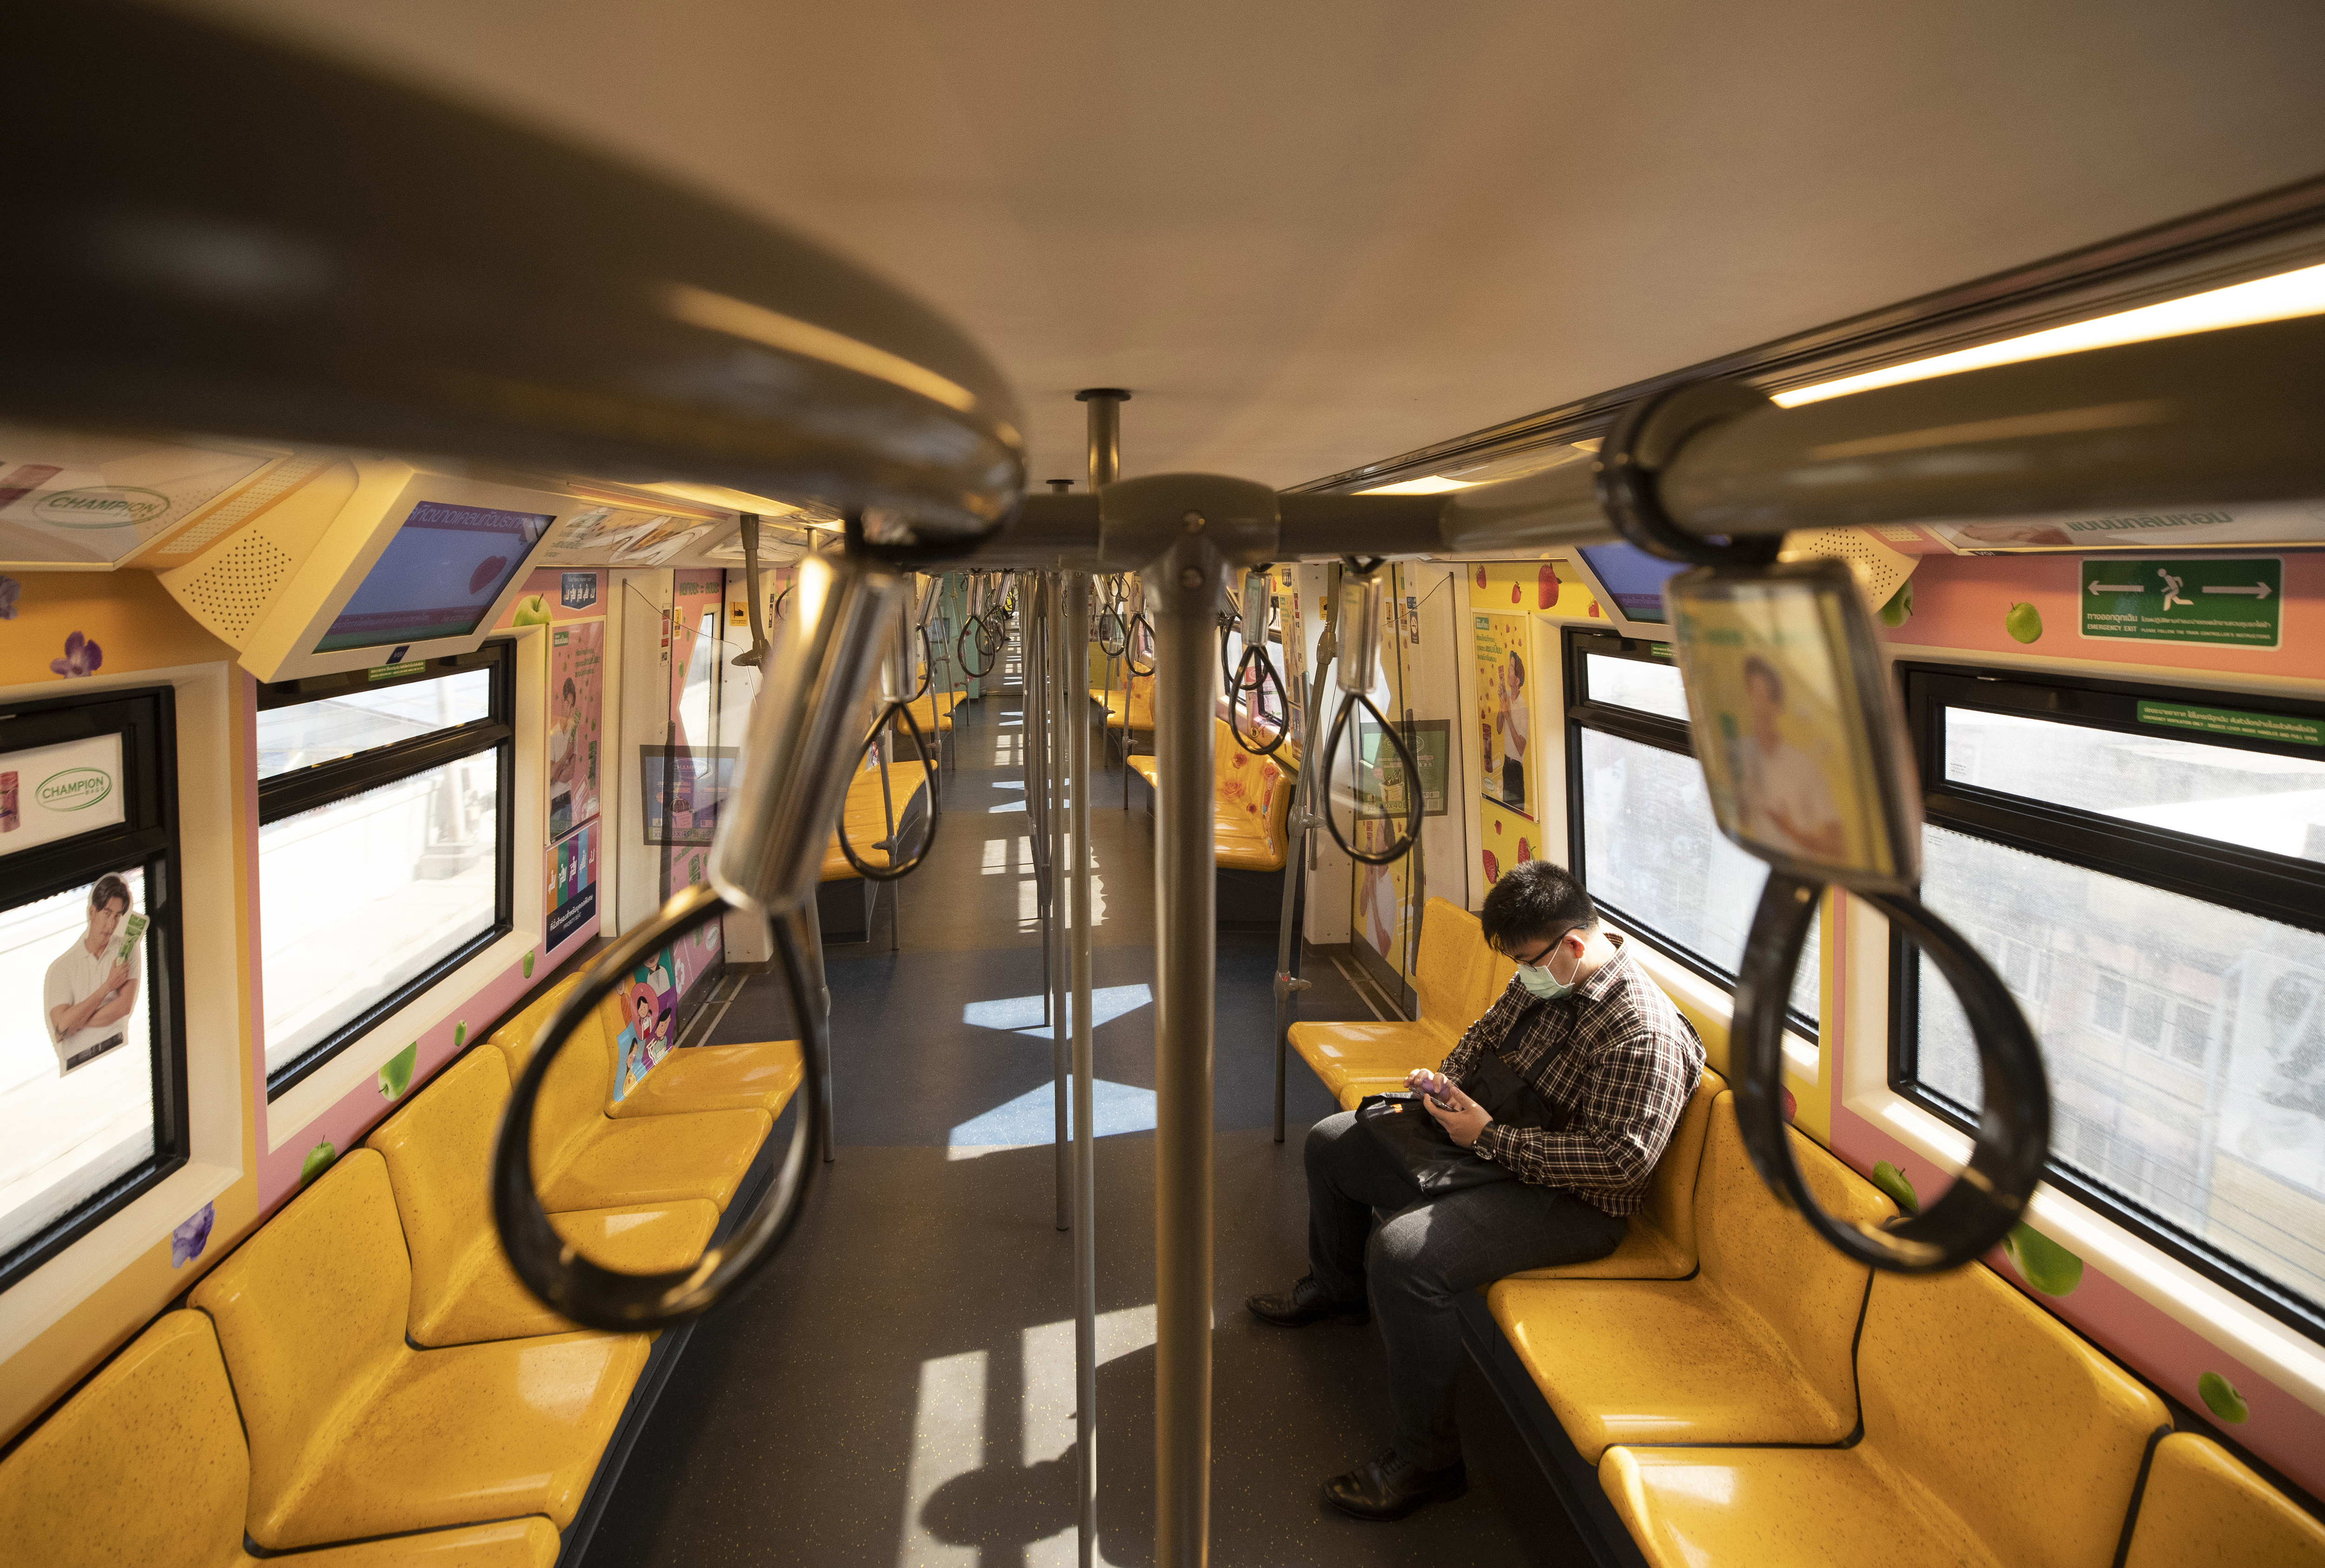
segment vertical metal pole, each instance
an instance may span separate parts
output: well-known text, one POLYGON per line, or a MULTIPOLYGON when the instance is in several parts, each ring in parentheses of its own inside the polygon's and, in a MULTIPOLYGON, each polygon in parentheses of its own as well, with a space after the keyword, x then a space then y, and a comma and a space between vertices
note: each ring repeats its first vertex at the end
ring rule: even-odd
MULTIPOLYGON (((820 1010, 824 1021, 826 1038, 829 1038, 830 995, 826 976, 824 952, 820 927, 820 914, 815 899, 810 898, 792 915, 796 942, 810 955, 810 978, 818 993, 811 1002, 820 1010)), ((836 1148, 833 1116, 833 1080, 830 1054, 827 1050, 822 1077, 815 1090, 822 1096, 821 1157, 826 1164, 835 1161, 836 1148)))
POLYGON ((1300 885, 1313 858, 1309 849, 1318 823, 1316 813, 1320 790, 1328 782, 1319 779, 1320 757, 1318 733, 1326 681, 1337 650, 1335 632, 1339 567, 1332 567, 1322 612, 1321 631, 1308 688, 1300 770, 1288 830, 1293 839, 1287 845, 1284 890, 1280 918, 1278 961, 1274 985, 1276 1002, 1274 1077, 1274 1141, 1284 1142, 1288 1028, 1296 994, 1311 984, 1298 975, 1297 957, 1303 936, 1293 927, 1300 885))
MULTIPOLYGON (((1083 722, 1070 725, 1066 776, 1070 828, 1072 1056, 1073 1206, 1075 1277, 1078 1539, 1079 1568, 1092 1568, 1097 1531, 1097 1416, 1094 1075, 1092 1001, 1092 858, 1089 848, 1090 736, 1086 714, 1083 722)), ((1070 630, 1088 627, 1092 583, 1087 574, 1073 574, 1068 583, 1065 620, 1070 630)), ((1069 631, 1068 647, 1088 648, 1079 631, 1069 631)))
POLYGON ((1034 870, 1043 980, 1043 1023, 1053 1023, 1055 979, 1051 940, 1051 867, 1049 862, 1046 818, 1046 706, 1039 699, 1040 672, 1037 665, 1043 641, 1031 631, 1042 610, 1039 581, 1021 578, 1019 595, 1022 607, 1015 620, 1020 647, 1020 742, 1025 796, 1024 806, 1029 823, 1028 846, 1034 870))
POLYGON ((1050 1000, 1053 1040, 1053 1093, 1056 1129, 1054 1147, 1058 1229, 1066 1231, 1072 1221, 1070 1104, 1070 1042, 1068 1030, 1069 1011, 1064 999, 1070 982, 1063 955, 1066 940, 1061 878, 1066 862, 1063 786, 1064 703, 1068 620, 1059 601, 1061 576, 1045 578, 1043 591, 1047 612, 1042 662, 1045 669, 1045 731, 1051 747, 1045 776, 1045 822, 1051 872, 1049 890, 1051 993, 1050 1000))
POLYGON ((1215 996, 1214 689, 1219 678, 1214 607, 1225 565, 1190 516, 1190 530, 1150 570, 1149 611, 1158 631, 1153 703, 1159 789, 1156 811, 1157 955, 1156 973, 1157 1568, 1201 1568, 1207 1562, 1211 1379, 1213 1035, 1215 996))

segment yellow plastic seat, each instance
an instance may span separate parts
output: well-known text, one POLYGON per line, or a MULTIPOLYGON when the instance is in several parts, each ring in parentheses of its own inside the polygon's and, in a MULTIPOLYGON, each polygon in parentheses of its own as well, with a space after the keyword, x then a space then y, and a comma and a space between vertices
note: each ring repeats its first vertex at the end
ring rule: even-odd
MULTIPOLYGON (((953 729, 952 703, 940 702, 938 694, 933 690, 906 704, 924 735, 949 733, 953 729)), ((958 694, 954 694, 954 704, 959 700, 958 694)))
MULTIPOLYGON (((416 1099, 371 1135, 366 1145, 384 1158, 411 1259, 412 1283, 407 1333, 420 1345, 434 1347, 566 1333, 578 1326, 538 1301, 509 1266, 492 1218, 489 1185, 492 1151, 510 1088, 505 1058, 496 1050, 472 1051, 440 1073, 416 1099)), ((621 1206, 550 1215, 556 1232, 595 1262, 635 1274, 686 1268, 699 1258, 718 1222, 719 1210, 708 1200, 692 1199, 669 1204, 621 1206)))
MULTIPOLYGON (((898 761, 889 765, 888 797, 884 802, 880 773, 876 768, 859 771, 850 783, 843 813, 849 844, 858 859, 877 869, 885 870, 891 863, 887 850, 877 846, 888 835, 889 812, 893 807, 894 820, 901 826, 916 795, 926 789, 926 768, 919 761, 898 761)), ((860 880, 860 874, 843 852, 837 831, 829 841, 820 876, 821 881, 860 880)))
POLYGON ((569 1051, 594 1042, 607 1056, 608 1098, 605 1113, 613 1118, 683 1114, 712 1111, 758 1110, 772 1119, 781 1114, 803 1077, 803 1051, 796 1039, 674 1048, 617 1099, 611 1096, 622 1071, 620 1037, 629 1021, 624 1017, 624 992, 618 989, 603 1000, 569 1051))
POLYGON ((797 1039, 694 1047, 671 1051, 610 1108, 612 1117, 656 1116, 731 1110, 759 1110, 771 1118, 780 1115, 803 1079, 804 1054, 797 1039))
POLYGON ((1288 1041, 1345 1109, 1353 1109, 1362 1094, 1401 1086, 1405 1075, 1416 1066, 1437 1067, 1484 1010, 1469 1010, 1477 975, 1488 955, 1477 917, 1443 899, 1431 897, 1424 903, 1413 982, 1420 1017, 1412 1022, 1292 1022, 1288 1041))
POLYGON ((1091 695, 1102 702, 1107 709, 1107 729, 1119 733, 1126 726, 1132 731, 1152 733, 1154 728, 1153 707, 1153 677, 1133 675, 1128 677, 1125 687, 1107 691, 1103 688, 1092 688, 1091 695))
POLYGON ((537 1514, 569 1525, 647 1354, 647 1336, 581 1333, 423 1351, 405 1343, 412 1277, 384 1160, 373 1149, 354 1149, 217 1267, 192 1292, 190 1303, 215 1323, 250 1444, 248 1534, 263 1547, 273 1550, 537 1514))
MULTIPOLYGON (((1225 720, 1218 720, 1214 752, 1214 822, 1215 863, 1221 868, 1271 872, 1282 870, 1289 855, 1288 818, 1294 791, 1292 773, 1275 759, 1255 756, 1237 743, 1225 720)), ((1128 757, 1129 770, 1159 793, 1159 759, 1144 754, 1128 757)))
MULTIPOLYGON (((597 1015, 584 1019, 550 1070, 536 1105, 532 1142, 535 1178, 544 1206, 552 1213, 666 1204, 699 1197, 724 1210, 772 1127, 773 1117, 762 1109, 720 1109, 678 1114, 635 1114, 617 1120, 610 1115, 616 1049, 597 1015)), ((506 1059, 512 1084, 532 1055, 533 1038, 506 1027, 490 1038, 506 1059)))
MULTIPOLYGON (((1880 1274, 1873 1280, 1858 1359, 1864 1412, 1864 1439, 1851 1448, 1759 1449, 1609 1448, 1600 1469, 1601 1484, 1649 1562, 1662 1568, 1725 1562, 1782 1568, 1880 1563, 1884 1568, 2109 1568, 2116 1555, 2144 1452, 2168 1416, 2157 1397, 1981 1264, 1934 1277, 1880 1274)), ((2179 1563, 2228 1561, 2209 1554, 2155 1559, 2179 1563)))
MULTIPOLYGON (((213 1326, 199 1311, 167 1313, 38 1426, 0 1466, 0 1562, 23 1565, 136 1564, 143 1568, 241 1568, 260 1562, 243 1548, 251 1467, 242 1425, 213 1326)), ((409 1563, 437 1568, 550 1568, 560 1552, 559 1532, 547 1519, 534 1516, 266 1558, 299 1568, 380 1568, 409 1563)))
MULTIPOLYGON (((1700 1268, 1690 1279, 1505 1279, 1488 1288, 1488 1307, 1579 1451, 1593 1464, 1608 1446, 1622 1443, 1828 1443, 1839 1442, 1857 1425, 1857 1409, 1851 1351, 1869 1272, 1825 1243, 1760 1180, 1745 1152, 1729 1093, 1713 1103, 1695 1200, 1700 1268)), ((1787 1130, 1811 1190, 1832 1213, 1877 1222, 1895 1212, 1879 1192, 1809 1139, 1787 1130)))
POLYGON ((2325 1527, 2217 1443, 2194 1433, 2173 1433, 2156 1445, 2122 1568, 2325 1568, 2325 1527))
POLYGON ((1651 1179, 1644 1207, 1631 1216, 1625 1238, 1613 1253, 1598 1259, 1521 1272, 1510 1277, 1521 1279, 1682 1279, 1695 1272, 1698 1265, 1695 1195, 1713 1104, 1728 1085, 1717 1073, 1707 1067, 1702 1074, 1669 1139, 1651 1179))
POLYGON ((586 973, 580 969, 546 987, 487 1037, 486 1041, 509 1056, 512 1076, 531 1056, 531 1046, 558 1002, 579 985, 586 973))

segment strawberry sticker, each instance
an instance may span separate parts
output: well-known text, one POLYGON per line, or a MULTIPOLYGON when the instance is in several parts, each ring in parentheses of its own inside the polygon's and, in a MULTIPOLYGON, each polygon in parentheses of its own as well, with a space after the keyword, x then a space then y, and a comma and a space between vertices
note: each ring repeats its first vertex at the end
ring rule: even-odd
POLYGON ((1537 608, 1547 610, 1553 607, 1560 595, 1560 582, 1553 565, 1546 561, 1540 566, 1537 582, 1537 608))

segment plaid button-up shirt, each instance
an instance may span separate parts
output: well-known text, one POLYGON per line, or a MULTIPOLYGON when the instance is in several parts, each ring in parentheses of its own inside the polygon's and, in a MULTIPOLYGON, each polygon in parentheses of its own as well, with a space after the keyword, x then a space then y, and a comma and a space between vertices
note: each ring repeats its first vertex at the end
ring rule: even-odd
POLYGON ((1626 1216, 1641 1208, 1651 1176, 1705 1063, 1705 1050, 1691 1027, 1612 934, 1617 955, 1564 997, 1541 1004, 1514 976, 1501 997, 1466 1033, 1439 1070, 1459 1084, 1485 1050, 1496 1049, 1513 1071, 1568 1115, 1558 1130, 1488 1123, 1474 1148, 1527 1183, 1566 1188, 1611 1215, 1626 1216))

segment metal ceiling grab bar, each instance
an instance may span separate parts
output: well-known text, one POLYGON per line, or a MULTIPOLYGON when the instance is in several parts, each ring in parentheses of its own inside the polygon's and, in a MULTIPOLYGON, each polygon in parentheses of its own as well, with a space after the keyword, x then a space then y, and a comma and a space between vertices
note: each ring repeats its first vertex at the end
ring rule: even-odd
POLYGON ((1360 863, 1384 867, 1403 858, 1420 840, 1423 818, 1417 768, 1412 752, 1395 725, 1388 722, 1370 698, 1367 688, 1379 655, 1384 591, 1378 575, 1379 562, 1367 570, 1351 564, 1342 585, 1339 615, 1343 649, 1338 668, 1338 684, 1343 695, 1325 746, 1319 773, 1323 823, 1340 849, 1360 863), (1406 798, 1406 826, 1403 838, 1383 853, 1356 849, 1340 832, 1330 806, 1329 783, 1341 740, 1353 710, 1360 706, 1370 714, 1394 748, 1401 770, 1400 781, 1406 798))
POLYGON ((2037 1038, 1991 964, 1919 900, 1922 799, 1897 691, 1866 604, 1848 569, 1837 560, 1779 564, 1774 537, 1712 541, 1681 530, 1663 510, 1656 473, 1687 437, 1722 420, 1768 406, 1762 393, 1733 383, 1707 382, 1627 407, 1601 448, 1597 475, 1608 518, 1641 549, 1697 564, 1663 590, 1699 760, 1718 824, 1727 837, 1771 866, 1741 963, 1732 1028, 1739 1130, 1760 1176, 1833 1247, 1860 1262, 1906 1274, 1949 1270, 1984 1254, 2018 1223, 2042 1175, 2050 1138, 2051 1098, 2037 1038), (1981 1060, 1984 1091, 1978 1133, 1968 1164, 1936 1203, 1883 1226, 1838 1220, 1822 1208, 1798 1169, 1783 1116, 1783 1031, 1794 970, 1828 883, 1862 896, 1922 945, 1964 1007, 1981 1060), (1786 726, 1826 733, 1828 751, 1813 761, 1787 736, 1786 726), (1765 786, 1781 764, 1791 781, 1780 800, 1765 786))
POLYGON ((792 1231, 814 1178, 825 1111, 819 1093, 828 1045, 790 917, 813 895, 829 825, 841 808, 855 751, 844 738, 903 589, 899 576, 875 563, 846 557, 810 556, 799 562, 800 612, 784 623, 753 714, 742 765, 713 845, 709 884, 687 889, 648 921, 616 940, 545 1020, 539 1045, 516 1082, 496 1140, 492 1176, 494 1214, 503 1245, 518 1276, 543 1302, 584 1326, 628 1333, 671 1325, 709 1308, 769 1263, 792 1231), (769 920, 792 993, 807 1062, 791 1140, 772 1185, 727 1243, 712 1249, 690 1268, 635 1276, 597 1265, 562 1241, 551 1227, 535 1186, 530 1132, 544 1078, 579 1026, 642 958, 677 936, 729 913, 769 920))

